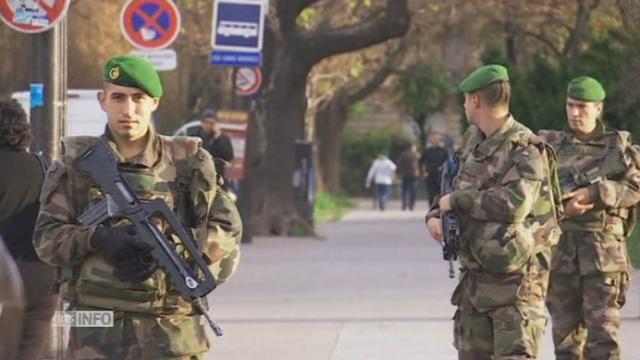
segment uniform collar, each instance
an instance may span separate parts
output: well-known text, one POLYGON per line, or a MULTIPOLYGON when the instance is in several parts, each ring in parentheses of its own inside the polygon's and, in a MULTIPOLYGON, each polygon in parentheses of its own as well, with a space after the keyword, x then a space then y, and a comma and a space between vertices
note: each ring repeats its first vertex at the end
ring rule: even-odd
MULTIPOLYGON (((485 155, 492 155, 500 145, 504 142, 506 133, 518 124, 510 113, 505 122, 496 130, 490 135, 483 140, 481 140, 475 150, 485 155)), ((479 131, 479 136, 484 137, 483 133, 479 131)))
POLYGON ((605 141, 604 136, 607 130, 606 126, 602 120, 597 120, 596 126, 588 139, 582 140, 578 138, 575 132, 571 128, 567 126, 565 132, 571 135, 569 137, 567 140, 571 143, 600 143, 605 141))
POLYGON ((139 154, 129 158, 126 158, 120 154, 109 127, 108 124, 102 137, 109 145, 117 158, 118 164, 129 166, 150 168, 154 166, 161 157, 161 148, 160 144, 161 140, 159 135, 158 135, 151 124, 149 127, 147 141, 143 150, 139 154))

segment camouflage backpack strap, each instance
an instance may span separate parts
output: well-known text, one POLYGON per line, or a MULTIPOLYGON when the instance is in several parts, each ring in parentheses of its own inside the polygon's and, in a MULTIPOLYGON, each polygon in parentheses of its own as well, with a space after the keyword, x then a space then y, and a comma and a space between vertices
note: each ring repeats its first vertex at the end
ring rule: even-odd
POLYGON ((186 227, 193 227, 195 220, 192 208, 191 193, 190 189, 193 176, 193 170, 189 160, 196 155, 201 147, 201 141, 199 138, 186 136, 169 138, 163 136, 162 139, 170 148, 172 152, 172 156, 176 170, 176 186, 177 190, 176 209, 178 217, 186 227))
POLYGON ((544 178, 541 185, 538 200, 534 203, 530 216, 534 237, 536 244, 536 253, 546 252, 558 243, 561 233, 560 224, 564 214, 559 179, 557 173, 557 158, 556 153, 551 145, 544 141, 545 137, 551 136, 552 141, 559 143, 565 141, 564 135, 559 132, 545 131, 539 136, 530 131, 521 129, 520 131, 513 131, 515 137, 512 141, 519 141, 519 146, 525 148, 530 145, 534 145, 538 149, 545 160, 544 174, 544 178))

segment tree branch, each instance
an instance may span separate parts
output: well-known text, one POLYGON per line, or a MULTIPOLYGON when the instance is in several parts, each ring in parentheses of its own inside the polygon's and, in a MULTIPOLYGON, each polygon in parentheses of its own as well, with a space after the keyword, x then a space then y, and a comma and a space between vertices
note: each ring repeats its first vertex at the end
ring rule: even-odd
POLYGON ((636 32, 640 30, 640 1, 636 0, 617 0, 617 4, 619 9, 626 29, 631 32, 636 32))
POLYGON ((406 53, 406 41, 403 39, 397 47, 391 51, 384 63, 379 67, 374 75, 364 82, 360 82, 351 86, 346 87, 344 94, 348 102, 353 103, 362 100, 379 87, 388 77, 394 70, 397 64, 403 57, 406 53))
POLYGON ((407 0, 387 0, 386 10, 382 16, 350 26, 302 34, 296 39, 299 55, 308 65, 312 65, 327 57, 338 54, 359 50, 384 41, 404 34, 409 29, 410 17, 407 0))
POLYGON ((594 0, 593 3, 589 4, 590 0, 578 0, 578 9, 575 24, 570 33, 570 36, 562 52, 563 56, 568 58, 571 57, 578 52, 581 42, 586 35, 591 13, 596 9, 600 2, 599 0, 594 0))

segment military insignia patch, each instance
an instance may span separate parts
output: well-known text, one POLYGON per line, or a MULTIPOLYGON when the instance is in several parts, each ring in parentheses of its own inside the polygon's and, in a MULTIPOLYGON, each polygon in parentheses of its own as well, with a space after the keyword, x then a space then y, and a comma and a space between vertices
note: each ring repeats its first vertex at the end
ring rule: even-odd
POLYGON ((109 76, 111 80, 116 80, 120 75, 120 70, 119 66, 114 66, 109 72, 109 76))

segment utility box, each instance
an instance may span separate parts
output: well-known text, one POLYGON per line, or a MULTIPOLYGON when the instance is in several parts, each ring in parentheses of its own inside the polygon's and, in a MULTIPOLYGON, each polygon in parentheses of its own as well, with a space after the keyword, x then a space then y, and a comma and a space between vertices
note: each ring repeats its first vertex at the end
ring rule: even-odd
POLYGON ((313 224, 313 220, 314 210, 316 181, 315 176, 315 169, 313 161, 313 143, 309 141, 302 141, 298 140, 295 145, 295 165, 293 177, 294 194, 296 207, 298 211, 309 224, 313 224))

